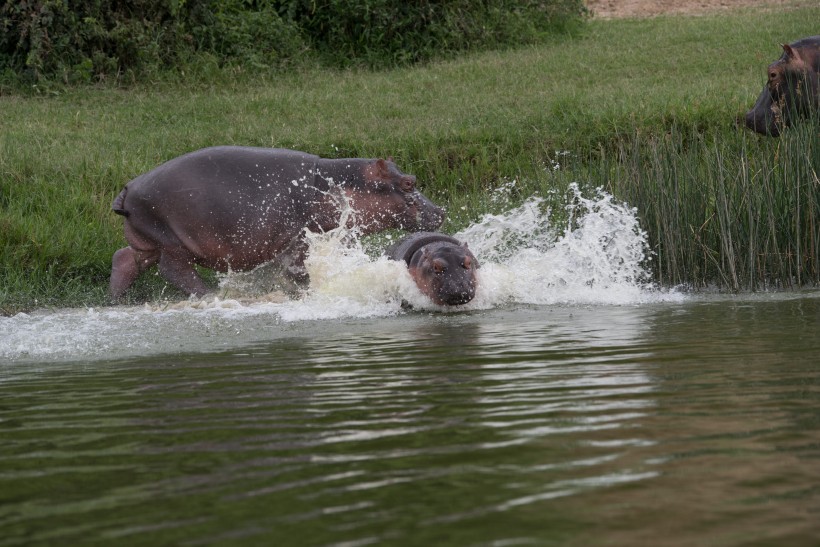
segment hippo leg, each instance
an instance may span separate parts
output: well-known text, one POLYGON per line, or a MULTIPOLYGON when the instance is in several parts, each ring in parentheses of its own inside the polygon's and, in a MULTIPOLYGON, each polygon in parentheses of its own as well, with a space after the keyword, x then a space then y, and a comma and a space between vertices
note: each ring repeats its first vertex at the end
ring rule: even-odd
POLYGON ((199 296, 206 294, 209 290, 204 282, 194 268, 194 264, 193 257, 185 252, 175 252, 167 250, 163 250, 159 259, 159 271, 164 278, 177 287, 190 295, 199 296))
POLYGON ((109 291, 110 297, 115 301, 122 297, 125 292, 134 282, 140 274, 159 260, 160 256, 158 252, 154 251, 138 251, 129 246, 118 250, 114 253, 112 261, 112 270, 109 291))

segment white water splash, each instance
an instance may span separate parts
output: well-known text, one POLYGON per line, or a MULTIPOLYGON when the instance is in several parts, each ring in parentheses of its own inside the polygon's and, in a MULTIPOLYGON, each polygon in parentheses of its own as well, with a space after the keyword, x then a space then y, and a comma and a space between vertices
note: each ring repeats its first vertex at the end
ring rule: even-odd
POLYGON ((487 215, 455 236, 467 242, 481 264, 478 274, 479 285, 474 300, 463 306, 445 308, 434 305, 417 288, 403 263, 369 255, 350 231, 341 228, 324 234, 309 234, 310 254, 306 264, 311 281, 309 290, 295 298, 271 289, 259 279, 267 275, 264 269, 246 274, 230 274, 221 281, 221 295, 170 303, 96 309, 43 311, 0 319, 0 361, 105 358, 187 351, 216 351, 271 337, 287 331, 287 326, 302 321, 387 317, 404 313, 433 312, 449 313, 521 304, 554 305, 628 305, 683 299, 680 294, 661 291, 646 281, 647 238, 638 225, 637 212, 600 190, 588 197, 573 187, 567 207, 568 225, 558 227, 544 201, 536 196, 503 214, 487 215), (413 312, 402 306, 403 302, 411 304, 413 312))
POLYGON ((457 234, 457 238, 467 241, 474 254, 483 261, 480 290, 473 306, 494 306, 504 302, 535 304, 579 303, 590 304, 635 304, 668 299, 671 295, 657 290, 648 282, 646 234, 640 229, 636 210, 615 201, 612 196, 600 190, 591 198, 585 198, 577 187, 571 187, 572 201, 567 207, 569 223, 561 230, 551 222, 551 214, 540 197, 532 197, 519 207, 503 215, 485 215, 483 219, 457 234))

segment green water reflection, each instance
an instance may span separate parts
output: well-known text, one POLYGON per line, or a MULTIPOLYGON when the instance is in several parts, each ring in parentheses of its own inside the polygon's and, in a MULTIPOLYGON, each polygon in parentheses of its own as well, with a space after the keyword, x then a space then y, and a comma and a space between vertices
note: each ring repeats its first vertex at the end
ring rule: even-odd
POLYGON ((371 320, 308 322, 261 342, 219 354, 186 354, 111 361, 5 366, 0 374, 0 545, 78 544, 405 545, 815 545, 820 537, 820 297, 808 296, 710 300, 637 306, 520 308, 448 315, 421 314, 371 320))

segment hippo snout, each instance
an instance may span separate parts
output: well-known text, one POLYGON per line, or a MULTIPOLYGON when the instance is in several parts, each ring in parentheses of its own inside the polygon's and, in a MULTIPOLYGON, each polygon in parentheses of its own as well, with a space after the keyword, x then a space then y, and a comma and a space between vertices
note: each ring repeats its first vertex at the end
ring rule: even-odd
POLYGON ((418 223, 418 231, 428 231, 437 229, 443 224, 446 217, 446 212, 443 208, 434 205, 427 211, 422 211, 418 223))
POLYGON ((467 303, 471 301, 473 297, 467 293, 462 293, 456 297, 455 294, 443 302, 444 305, 453 306, 462 305, 467 303))
POLYGON ((773 109, 765 110, 751 109, 745 116, 745 123, 746 127, 760 134, 775 137, 779 136, 780 131, 773 109))
POLYGON ((764 87, 757 99, 754 105, 745 115, 745 125, 750 129, 764 135, 779 136, 779 128, 776 120, 778 112, 777 106, 774 102, 768 87, 764 87))
POLYGON ((438 300, 437 304, 452 306, 465 304, 471 301, 475 296, 475 283, 473 275, 466 275, 459 279, 453 280, 443 283, 437 292, 438 300))
POLYGON ((436 205, 419 192, 414 197, 414 206, 415 214, 413 218, 409 218, 404 228, 409 231, 413 232, 426 231, 434 231, 442 225, 446 217, 446 213, 445 209, 436 205))
POLYGON ((780 135, 780 125, 778 122, 778 116, 779 112, 777 108, 771 105, 761 106, 757 105, 745 114, 745 123, 746 127, 760 134, 776 137, 780 135))

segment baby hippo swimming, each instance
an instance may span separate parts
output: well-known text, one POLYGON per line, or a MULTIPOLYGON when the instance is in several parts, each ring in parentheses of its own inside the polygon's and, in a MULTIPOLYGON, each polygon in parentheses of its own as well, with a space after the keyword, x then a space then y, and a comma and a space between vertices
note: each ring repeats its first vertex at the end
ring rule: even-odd
POLYGON ((411 276, 421 292, 431 299, 437 305, 449 306, 466 304, 474 298, 476 287, 476 271, 480 264, 465 243, 445 234, 430 232, 417 232, 400 240, 385 251, 386 255, 393 260, 404 261, 407 265, 411 276))

